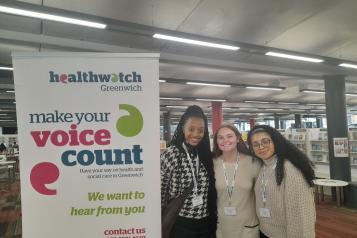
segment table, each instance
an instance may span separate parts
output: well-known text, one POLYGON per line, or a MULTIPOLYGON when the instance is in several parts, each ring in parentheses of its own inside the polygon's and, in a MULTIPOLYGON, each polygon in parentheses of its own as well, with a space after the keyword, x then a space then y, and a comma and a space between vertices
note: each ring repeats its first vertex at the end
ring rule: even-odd
POLYGON ((343 204, 344 198, 344 196, 343 187, 348 185, 348 182, 342 181, 343 180, 324 179, 316 179, 312 181, 315 185, 315 199, 317 203, 318 203, 320 199, 319 197, 321 196, 321 201, 325 200, 324 199, 324 193, 323 188, 324 186, 329 187, 334 187, 336 190, 337 206, 341 206, 341 201, 343 204))

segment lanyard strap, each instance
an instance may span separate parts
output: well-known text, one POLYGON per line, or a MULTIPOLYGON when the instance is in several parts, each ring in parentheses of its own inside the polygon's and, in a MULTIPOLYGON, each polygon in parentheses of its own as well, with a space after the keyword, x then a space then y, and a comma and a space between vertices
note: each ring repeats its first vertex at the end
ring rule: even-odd
POLYGON ((192 160, 189 155, 186 145, 183 142, 183 147, 186 153, 188 159, 192 174, 194 185, 194 193, 197 194, 198 188, 198 181, 197 183, 199 172, 199 160, 198 153, 195 158, 196 162, 196 172, 195 174, 195 169, 192 160))
POLYGON ((231 183, 230 184, 228 178, 227 169, 224 161, 222 158, 222 164, 224 175, 225 180, 226 184, 227 193, 229 201, 229 204, 231 204, 231 199, 235 185, 235 180, 237 173, 238 169, 239 153, 238 153, 234 170, 233 177, 231 181, 231 183))
POLYGON ((262 200, 265 207, 265 205, 267 201, 267 197, 268 193, 267 191, 267 187, 266 187, 269 180, 272 175, 274 170, 275 170, 277 163, 277 158, 274 158, 273 167, 272 165, 272 170, 267 176, 267 167, 264 163, 263 168, 263 172, 261 180, 261 194, 262 200))

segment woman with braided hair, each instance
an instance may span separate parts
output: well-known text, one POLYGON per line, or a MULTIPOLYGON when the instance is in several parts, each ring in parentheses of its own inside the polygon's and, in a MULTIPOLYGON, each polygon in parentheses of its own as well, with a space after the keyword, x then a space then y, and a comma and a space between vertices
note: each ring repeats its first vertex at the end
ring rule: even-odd
POLYGON ((181 118, 169 147, 161 154, 161 179, 162 203, 165 204, 165 200, 169 200, 178 196, 193 183, 193 187, 192 192, 187 197, 170 234, 170 238, 215 238, 217 222, 217 196, 215 188, 215 183, 212 158, 210 147, 207 119, 200 107, 195 105, 187 108, 181 118))

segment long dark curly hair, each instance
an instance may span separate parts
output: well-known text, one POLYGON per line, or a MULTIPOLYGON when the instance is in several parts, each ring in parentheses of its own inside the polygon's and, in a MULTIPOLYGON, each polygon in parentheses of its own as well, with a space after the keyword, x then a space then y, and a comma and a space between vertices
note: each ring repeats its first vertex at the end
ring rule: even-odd
POLYGON ((277 185, 281 185, 284 176, 284 160, 289 160, 302 174, 307 183, 312 187, 313 185, 313 179, 315 178, 315 174, 313 168, 313 164, 305 154, 301 151, 274 128, 267 125, 257 125, 249 131, 248 136, 248 141, 249 147, 254 155, 252 144, 252 136, 257 133, 264 132, 270 135, 271 138, 274 145, 275 153, 277 157, 277 163, 275 171, 277 185))
POLYGON ((214 158, 218 158, 221 154, 222 156, 222 150, 219 149, 218 142, 217 143, 218 137, 218 132, 221 130, 219 129, 226 128, 232 130, 235 134, 239 141, 237 144, 237 151, 243 154, 250 155, 252 155, 251 152, 246 145, 243 140, 241 134, 238 130, 233 124, 225 123, 218 127, 214 135, 213 142, 213 154, 214 158))
POLYGON ((183 153, 186 153, 182 145, 185 140, 183 130, 186 123, 189 118, 199 118, 203 119, 205 127, 204 131, 204 135, 197 147, 198 155, 200 160, 203 164, 208 174, 209 180, 208 203, 208 208, 210 215, 210 219, 212 224, 212 228, 215 235, 217 223, 217 194, 215 186, 215 177, 213 167, 212 154, 210 148, 210 144, 207 118, 202 110, 198 105, 194 105, 187 108, 187 109, 180 119, 170 144, 176 147, 183 153))

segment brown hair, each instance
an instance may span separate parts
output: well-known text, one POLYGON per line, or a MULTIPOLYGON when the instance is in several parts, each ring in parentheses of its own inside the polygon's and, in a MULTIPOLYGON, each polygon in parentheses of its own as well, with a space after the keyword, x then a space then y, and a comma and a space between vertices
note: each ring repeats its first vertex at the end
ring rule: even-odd
POLYGON ((248 155, 251 155, 251 153, 249 149, 247 147, 242 138, 241 134, 238 130, 234 125, 229 123, 224 123, 226 124, 222 124, 216 131, 214 135, 213 142, 213 154, 214 158, 216 158, 222 155, 222 150, 219 149, 217 141, 217 136, 219 131, 223 128, 227 128, 233 131, 237 137, 239 141, 237 144, 237 148, 238 152, 248 155))

